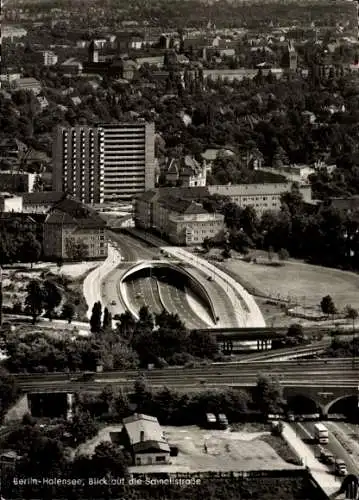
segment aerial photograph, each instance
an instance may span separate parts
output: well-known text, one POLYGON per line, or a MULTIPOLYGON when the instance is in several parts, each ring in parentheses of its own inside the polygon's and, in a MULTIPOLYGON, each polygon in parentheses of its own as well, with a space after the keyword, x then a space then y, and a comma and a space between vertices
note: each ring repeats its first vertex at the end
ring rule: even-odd
POLYGON ((0 500, 359 500, 359 0, 1 0, 0 149, 0 500))

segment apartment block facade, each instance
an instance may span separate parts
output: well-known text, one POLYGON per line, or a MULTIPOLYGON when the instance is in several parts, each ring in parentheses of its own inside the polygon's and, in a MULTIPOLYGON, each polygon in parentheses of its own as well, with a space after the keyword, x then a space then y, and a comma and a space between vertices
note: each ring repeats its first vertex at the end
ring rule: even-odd
POLYGON ((107 125, 101 125, 100 130, 104 167, 104 195, 105 201, 130 200, 136 195, 154 187, 155 179, 155 158, 154 151, 155 129, 153 123, 137 122, 139 123, 123 123, 107 125))
POLYGON ((82 126, 71 128, 60 127, 56 129, 53 150, 53 190, 58 191, 68 192, 82 202, 90 204, 121 200, 131 200, 136 195, 154 187, 155 177, 154 134, 154 124, 138 123, 103 124, 96 127, 82 126))
POLYGON ((91 204, 96 203, 103 203, 104 199, 104 177, 103 154, 99 131, 96 128, 87 126, 78 126, 71 128, 59 127, 56 131, 53 146, 53 190, 57 192, 67 192, 83 203, 91 204))
POLYGON ((200 202, 193 201, 193 199, 184 199, 184 197, 179 197, 175 187, 173 194, 166 190, 162 192, 159 190, 147 192, 140 196, 135 201, 135 225, 140 228, 147 229, 154 229, 163 236, 167 237, 170 242, 179 245, 197 245, 202 243, 207 238, 213 238, 219 232, 224 229, 224 215, 215 213, 209 213, 200 202))
MULTIPOLYGON (((233 203, 235 203, 242 208, 249 206, 253 207, 256 211, 258 215, 262 215, 266 210, 277 211, 281 209, 281 196, 285 193, 291 191, 291 183, 266 183, 264 184, 249 184, 227 185, 214 185, 208 186, 209 193, 212 195, 216 194, 229 197, 233 203)), ((300 186, 299 190, 303 197, 303 201, 310 204, 312 200, 312 195, 311 186, 300 186)))

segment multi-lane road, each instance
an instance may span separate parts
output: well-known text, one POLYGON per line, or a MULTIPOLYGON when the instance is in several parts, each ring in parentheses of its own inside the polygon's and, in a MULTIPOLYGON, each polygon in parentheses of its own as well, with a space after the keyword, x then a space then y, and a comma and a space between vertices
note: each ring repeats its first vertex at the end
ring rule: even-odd
MULTIPOLYGON (((327 450, 331 452, 334 457, 343 459, 347 465, 348 473, 358 475, 359 477, 359 469, 358 454, 353 452, 345 442, 349 443, 348 436, 359 433, 355 424, 351 424, 344 422, 324 422, 329 431, 329 441, 327 445, 320 446, 314 442, 314 422, 300 422, 293 424, 290 426, 296 431, 297 435, 303 439, 307 444, 311 446, 316 456, 319 456, 321 450, 327 450)), ((334 466, 328 466, 329 471, 334 472, 334 466)))
MULTIPOLYGON (((154 276, 147 278, 136 277, 135 279, 128 278, 125 286, 129 303, 133 306, 133 310, 138 311, 143 305, 147 305, 152 312, 161 312, 163 307, 171 313, 178 313, 188 328, 204 328, 215 325, 207 324, 196 312, 189 303, 187 295, 182 286, 177 286, 176 279, 171 283, 160 280, 157 285, 154 276)), ((148 246, 128 234, 109 232, 109 237, 122 256, 122 263, 108 275, 102 284, 102 292, 111 309, 115 314, 117 305, 122 300, 117 296, 121 294, 119 284, 124 272, 124 268, 131 264, 145 260, 149 261, 162 259, 159 249, 148 246)), ((186 270, 196 279, 205 285, 208 293, 213 299, 221 320, 221 326, 237 326, 235 310, 224 289, 213 281, 208 281, 208 275, 192 267, 186 270)))

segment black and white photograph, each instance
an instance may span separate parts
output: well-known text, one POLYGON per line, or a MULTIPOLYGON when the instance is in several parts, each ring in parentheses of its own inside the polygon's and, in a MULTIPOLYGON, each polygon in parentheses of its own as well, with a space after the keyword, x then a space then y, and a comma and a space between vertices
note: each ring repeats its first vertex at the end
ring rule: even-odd
POLYGON ((0 500, 359 500, 359 0, 1 0, 0 91, 0 500))

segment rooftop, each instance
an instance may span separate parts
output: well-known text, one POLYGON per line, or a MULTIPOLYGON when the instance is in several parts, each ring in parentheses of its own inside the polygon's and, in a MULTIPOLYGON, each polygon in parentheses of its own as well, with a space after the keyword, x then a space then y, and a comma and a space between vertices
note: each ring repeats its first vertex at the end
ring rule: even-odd
POLYGON ((142 414, 136 414, 123 419, 123 424, 129 438, 131 444, 135 452, 139 452, 148 447, 155 447, 163 451, 169 452, 170 450, 169 446, 163 434, 163 432, 158 422, 157 418, 142 414))
POLYGON ((75 225, 84 228, 100 228, 106 226, 106 222, 97 212, 77 201, 70 198, 65 198, 54 204, 50 213, 46 219, 46 224, 60 224, 75 225))
POLYGON ((204 214, 208 213, 201 204, 196 202, 192 200, 186 199, 165 194, 165 195, 160 197, 159 203, 169 209, 177 213, 185 214, 189 215, 189 214, 193 215, 198 214, 204 214))
POLYGON ((22 193, 23 201, 24 205, 34 205, 45 204, 43 205, 53 204, 58 202, 66 196, 64 192, 47 191, 49 192, 42 192, 22 193))

